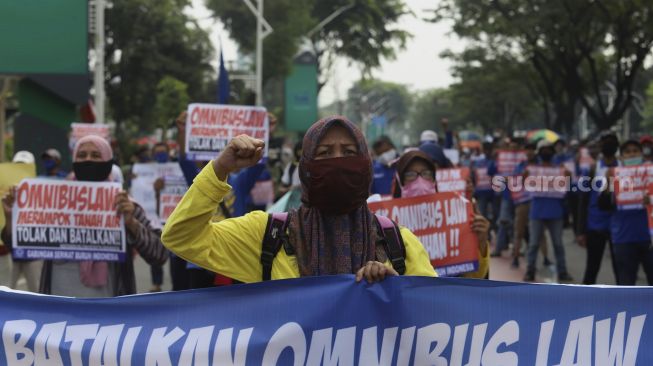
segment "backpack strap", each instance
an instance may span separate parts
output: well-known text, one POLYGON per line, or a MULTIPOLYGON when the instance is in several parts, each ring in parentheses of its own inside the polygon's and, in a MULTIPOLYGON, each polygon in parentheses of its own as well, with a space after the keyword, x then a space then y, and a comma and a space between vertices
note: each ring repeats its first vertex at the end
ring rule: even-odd
POLYGON ((262 266, 262 280, 267 281, 271 279, 271 274, 273 261, 277 254, 283 244, 283 237, 285 234, 288 222, 288 215, 286 211, 281 213, 273 213, 269 215, 262 245, 261 259, 260 259, 262 266))
POLYGON ((404 274, 406 270, 405 259, 406 255, 404 243, 399 230, 395 223, 388 218, 377 214, 375 216, 380 230, 385 251, 393 267, 400 275, 404 274))

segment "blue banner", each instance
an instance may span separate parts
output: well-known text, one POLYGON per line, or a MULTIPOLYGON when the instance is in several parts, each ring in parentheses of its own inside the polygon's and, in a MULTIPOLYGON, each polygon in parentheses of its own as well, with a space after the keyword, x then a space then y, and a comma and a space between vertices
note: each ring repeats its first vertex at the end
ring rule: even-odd
POLYGON ((379 284, 355 283, 351 275, 278 281, 222 288, 88 300, 43 296, 0 291, 0 324, 2 328, 0 365, 270 365, 446 365, 450 366, 515 365, 653 365, 653 326, 647 314, 653 310, 653 289, 523 284, 448 278, 392 277, 379 284))

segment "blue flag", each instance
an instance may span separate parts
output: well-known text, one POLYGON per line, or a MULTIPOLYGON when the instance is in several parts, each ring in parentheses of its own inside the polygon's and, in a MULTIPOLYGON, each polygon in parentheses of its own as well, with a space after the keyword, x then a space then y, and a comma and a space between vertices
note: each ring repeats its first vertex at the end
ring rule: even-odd
POLYGON ((218 104, 229 104, 230 86, 228 72, 225 66, 223 57, 222 48, 220 54, 220 58, 219 73, 217 89, 217 100, 218 104))

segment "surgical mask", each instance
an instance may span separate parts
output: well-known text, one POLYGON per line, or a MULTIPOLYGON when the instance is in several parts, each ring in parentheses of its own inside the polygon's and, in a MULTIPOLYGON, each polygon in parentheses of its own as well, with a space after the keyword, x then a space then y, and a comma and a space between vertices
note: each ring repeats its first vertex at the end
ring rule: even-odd
POLYGON ((378 157, 377 161, 382 164, 385 165, 390 165, 391 162, 397 157, 397 153, 395 149, 391 149, 380 155, 378 157))
POLYGON ((80 181, 84 181, 101 182, 107 180, 112 170, 113 165, 112 161, 101 162, 91 161, 86 161, 82 162, 73 162, 73 170, 75 174, 76 179, 80 181))
POLYGON ((158 162, 159 163, 164 163, 168 162, 168 157, 169 159, 168 153, 164 152, 159 152, 155 154, 154 155, 154 160, 158 162))
POLYGON ((54 169, 57 165, 56 161, 49 159, 47 159, 43 161, 43 164, 46 171, 49 172, 54 169))
POLYGON ((415 180, 407 183, 403 186, 402 191, 402 198, 408 198, 418 196, 433 194, 437 192, 435 185, 435 182, 426 179, 420 176, 418 176, 415 180))
POLYGON ((650 156, 652 152, 651 148, 649 147, 643 147, 643 154, 646 156, 650 156))
POLYGON ((641 156, 637 157, 636 157, 625 159, 623 159, 623 164, 624 166, 628 166, 641 165, 643 162, 643 157, 641 156))

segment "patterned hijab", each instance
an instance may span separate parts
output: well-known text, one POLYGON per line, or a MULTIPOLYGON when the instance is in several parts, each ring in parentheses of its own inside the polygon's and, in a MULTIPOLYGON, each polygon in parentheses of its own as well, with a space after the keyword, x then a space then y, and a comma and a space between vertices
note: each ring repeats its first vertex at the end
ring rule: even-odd
POLYGON ((361 132, 352 122, 341 116, 331 116, 314 123, 306 134, 303 141, 303 151, 299 166, 299 171, 302 188, 302 207, 289 213, 289 243, 294 247, 301 276, 310 276, 344 274, 356 273, 369 260, 385 261, 387 257, 381 246, 377 249, 376 243, 378 236, 375 217, 365 204, 349 213, 341 215, 326 215, 308 204, 307 186, 309 181, 305 164, 314 160, 317 146, 328 130, 336 125, 346 128, 357 143, 359 154, 369 156, 366 141, 361 132))

